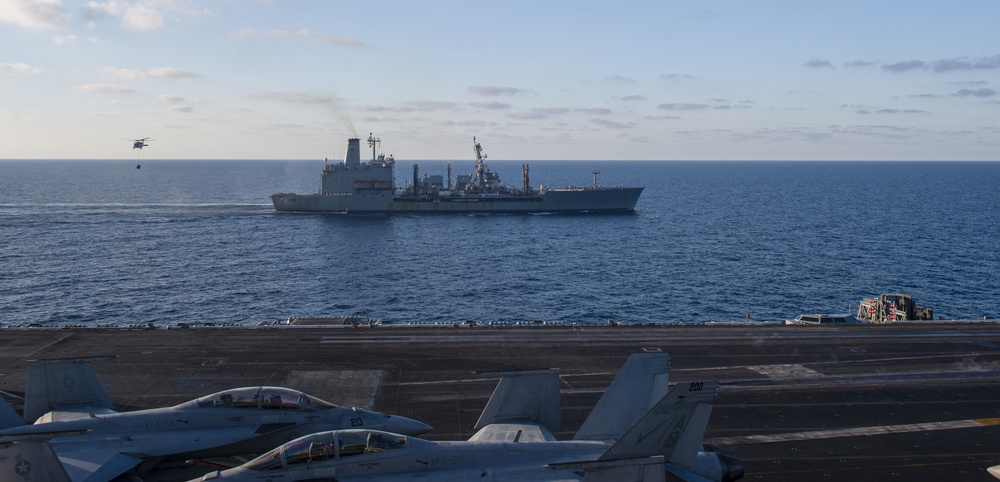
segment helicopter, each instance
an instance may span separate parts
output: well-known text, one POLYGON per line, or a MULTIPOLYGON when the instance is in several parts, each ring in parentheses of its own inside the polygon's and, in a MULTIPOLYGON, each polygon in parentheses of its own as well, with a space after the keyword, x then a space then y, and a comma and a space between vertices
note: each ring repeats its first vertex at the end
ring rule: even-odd
MULTIPOLYGON (((142 148, 148 146, 147 141, 153 141, 149 136, 144 138, 136 139, 130 139, 133 143, 133 150, 136 149, 142 150, 142 148)), ((141 164, 137 164, 136 169, 141 169, 141 164)), ((130 140, 129 138, 124 140, 130 140)))
POLYGON ((141 150, 144 146, 145 147, 149 145, 144 142, 147 141, 152 141, 153 139, 152 139, 148 137, 144 138, 132 140, 133 144, 133 149, 137 149, 137 148, 141 150))

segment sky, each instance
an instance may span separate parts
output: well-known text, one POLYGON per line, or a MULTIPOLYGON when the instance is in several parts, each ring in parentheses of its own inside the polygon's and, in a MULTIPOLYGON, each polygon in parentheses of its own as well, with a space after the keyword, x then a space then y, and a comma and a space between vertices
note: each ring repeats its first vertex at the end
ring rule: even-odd
POLYGON ((177 0, 0 0, 0 159, 340 159, 348 137, 380 137, 382 151, 401 160, 471 160, 474 135, 492 160, 999 160, 1000 151, 1000 3, 994 0, 936 1, 610 1, 510 0, 499 1, 177 0), (142 151, 132 149, 130 138, 152 138, 142 151))

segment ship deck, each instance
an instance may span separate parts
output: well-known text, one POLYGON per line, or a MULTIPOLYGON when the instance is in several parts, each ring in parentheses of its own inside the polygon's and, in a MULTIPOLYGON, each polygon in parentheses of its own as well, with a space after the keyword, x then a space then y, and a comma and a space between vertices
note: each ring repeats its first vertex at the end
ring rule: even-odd
POLYGON ((114 355, 115 360, 94 362, 93 367, 114 402, 123 410, 168 406, 231 387, 253 385, 286 385, 342 405, 362 406, 415 418, 435 426, 426 438, 440 440, 467 438, 498 379, 476 372, 513 369, 559 368, 561 373, 564 438, 571 437, 629 354, 663 350, 671 355, 671 381, 719 380, 722 384, 705 441, 722 446, 744 462, 748 481, 858 480, 993 480, 984 469, 1000 462, 1000 325, 992 323, 915 324, 830 326, 733 325, 585 327, 581 326, 471 327, 420 326, 371 328, 291 327, 226 327, 159 330, 119 329, 0 329, 0 387, 13 402, 23 393, 27 360, 114 355))

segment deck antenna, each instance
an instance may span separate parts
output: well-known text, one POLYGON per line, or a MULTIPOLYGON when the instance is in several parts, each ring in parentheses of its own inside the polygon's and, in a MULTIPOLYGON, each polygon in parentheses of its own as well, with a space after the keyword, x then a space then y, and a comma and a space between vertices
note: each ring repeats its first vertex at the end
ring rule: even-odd
POLYGON ((380 144, 381 140, 379 138, 375 138, 371 132, 367 141, 369 145, 372 149, 372 163, 374 164, 376 160, 376 145, 380 144))
POLYGON ((594 179, 594 189, 597 189, 598 187, 597 177, 600 172, 596 170, 593 170, 592 172, 594 179))

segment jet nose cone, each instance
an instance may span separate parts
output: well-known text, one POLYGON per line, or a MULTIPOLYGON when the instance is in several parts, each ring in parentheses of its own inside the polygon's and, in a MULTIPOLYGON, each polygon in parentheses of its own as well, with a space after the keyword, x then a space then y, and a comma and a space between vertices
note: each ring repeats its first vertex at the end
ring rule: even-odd
POLYGON ((430 431, 432 427, 422 422, 408 418, 396 415, 388 415, 385 421, 385 431, 406 435, 419 435, 430 431))

